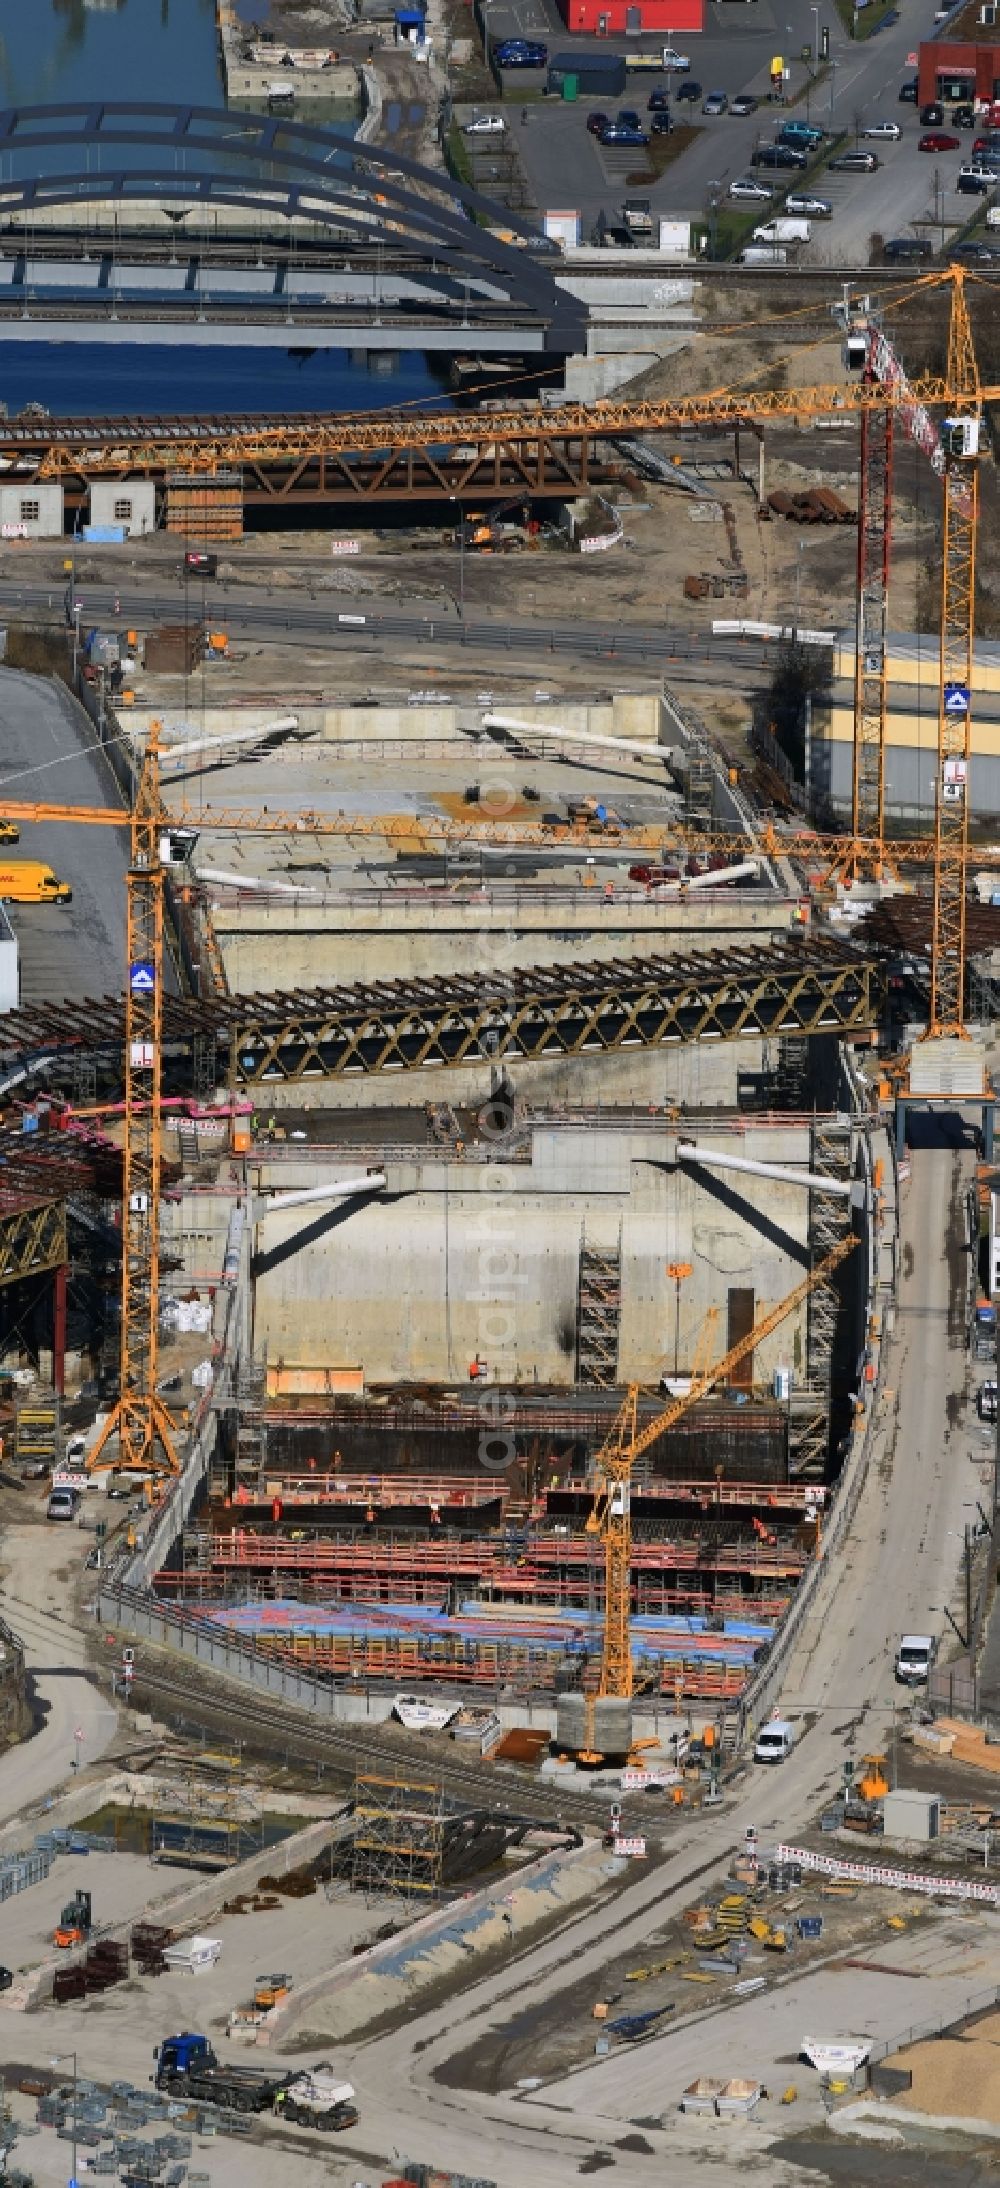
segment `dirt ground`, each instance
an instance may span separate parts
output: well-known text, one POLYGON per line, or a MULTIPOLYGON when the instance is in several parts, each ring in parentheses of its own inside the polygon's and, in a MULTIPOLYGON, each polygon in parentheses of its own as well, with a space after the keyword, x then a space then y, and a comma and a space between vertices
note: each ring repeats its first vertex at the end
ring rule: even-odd
MULTIPOLYGON (((735 1976, 723 1949, 709 1954, 683 1919, 650 1933, 644 1954, 609 1960, 600 1986, 570 1983, 558 1997, 528 2010, 464 2054, 454 2056, 442 2078, 449 2086, 475 2088, 491 2093, 513 2087, 523 2077, 557 2078, 593 2057, 595 2036, 618 2016, 659 2012, 670 2029, 717 2007, 731 1991, 735 1976), (609 2006, 607 2017, 595 2017, 594 2006, 601 2001, 609 2006)), ((796 1937, 788 1953, 776 1956, 750 1937, 741 1976, 801 1974, 846 1951, 871 1962, 900 1933, 889 1925, 890 1914, 911 1928, 926 1919, 926 1903, 915 1898, 888 1902, 880 1896, 816 1884, 783 1893, 767 1892, 751 1911, 796 1937), (824 1929, 819 1940, 805 1942, 796 1935, 800 1918, 821 1915, 824 1929)))

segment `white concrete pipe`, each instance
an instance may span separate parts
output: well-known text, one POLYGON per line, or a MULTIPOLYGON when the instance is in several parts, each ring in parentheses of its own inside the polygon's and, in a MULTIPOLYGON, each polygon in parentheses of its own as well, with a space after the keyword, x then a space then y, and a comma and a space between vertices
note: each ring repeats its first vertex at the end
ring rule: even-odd
POLYGON ((672 759, 672 748, 656 743, 613 737, 597 733, 571 730, 554 723, 530 723, 504 715, 489 713, 482 716, 482 727, 489 729, 495 728, 524 736, 639 756, 666 763, 672 759))
MULTIPOLYGON (((161 748, 161 767, 210 749, 239 744, 253 744, 275 736, 299 733, 299 718, 294 715, 288 715, 266 724, 234 729, 208 734, 176 744, 167 745, 161 748)), ((316 732, 308 731, 304 735, 312 735, 316 732)))
POLYGON ((254 891, 265 891, 295 896, 317 897, 325 892, 311 885, 288 883, 274 877, 262 877, 243 875, 223 870, 196 868, 193 877, 199 882, 254 891))
POLYGON ((363 1175, 331 1181, 312 1187, 294 1190, 255 1202, 255 1220, 260 1220, 270 1214, 303 1205, 359 1195, 384 1188, 386 1183, 385 1171, 378 1171, 363 1175))
POLYGON ((851 1199, 854 1182, 845 1182, 822 1175, 740 1156, 719 1153, 693 1142, 678 1140, 677 1153, 679 1160, 740 1172, 801 1186, 806 1190, 851 1199))
MULTIPOLYGON (((755 860, 748 860, 737 865, 665 882, 648 884, 651 893, 655 891, 657 898, 668 894, 733 884, 745 878, 757 878, 760 872, 760 863, 755 860)), ((664 856, 671 856, 668 849, 664 856)))

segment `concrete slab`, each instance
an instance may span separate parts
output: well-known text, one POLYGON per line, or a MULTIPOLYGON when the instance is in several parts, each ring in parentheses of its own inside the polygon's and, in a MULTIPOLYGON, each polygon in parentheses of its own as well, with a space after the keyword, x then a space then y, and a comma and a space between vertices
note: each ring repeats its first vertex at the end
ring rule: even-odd
MULTIPOLYGON (((177 1892, 178 1871, 153 1865, 146 1857, 119 1853, 94 1853, 87 1856, 60 1856, 53 1862, 48 1878, 4 1904, 2 1925, 4 1961, 16 1972, 25 1971, 53 1957, 52 1935, 62 1909, 78 1890, 88 1890, 92 1896, 96 1938, 108 1926, 140 1918, 145 1909, 177 1892)), ((74 1950, 64 1954, 67 1967, 78 1957, 74 1950)))

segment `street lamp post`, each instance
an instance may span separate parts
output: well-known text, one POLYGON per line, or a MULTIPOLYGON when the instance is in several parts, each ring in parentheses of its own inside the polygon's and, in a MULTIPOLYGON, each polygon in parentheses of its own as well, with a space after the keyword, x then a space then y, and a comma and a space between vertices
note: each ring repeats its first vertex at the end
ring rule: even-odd
POLYGON ((50 2057, 50 2064, 55 2067, 69 2058, 72 2062, 73 2084, 71 2137, 72 2159, 72 2171, 70 2188, 77 2188, 77 2098, 78 2076, 77 2051, 73 2051, 50 2057))
POLYGON ((819 63, 819 45, 820 39, 819 16, 820 10, 818 4, 812 4, 810 10, 814 19, 814 73, 818 73, 819 63))
POLYGON ((459 619, 464 622, 465 588, 464 577, 465 527, 464 509, 457 496, 453 495, 448 497, 455 512, 458 534, 459 556, 459 588, 458 609, 459 619))

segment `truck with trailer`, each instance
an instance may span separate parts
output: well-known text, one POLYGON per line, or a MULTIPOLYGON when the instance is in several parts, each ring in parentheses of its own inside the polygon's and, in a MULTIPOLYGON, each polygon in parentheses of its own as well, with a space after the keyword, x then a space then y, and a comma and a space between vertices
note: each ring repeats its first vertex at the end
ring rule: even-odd
POLYGON ((291 2073, 278 2075, 259 2069, 221 2063, 207 2037, 194 2032, 185 2032, 166 2038, 154 2051, 155 2073, 153 2079, 157 2089, 169 2094, 216 2104, 239 2112, 260 2113, 272 2110, 275 2098, 294 2078, 291 2073))

